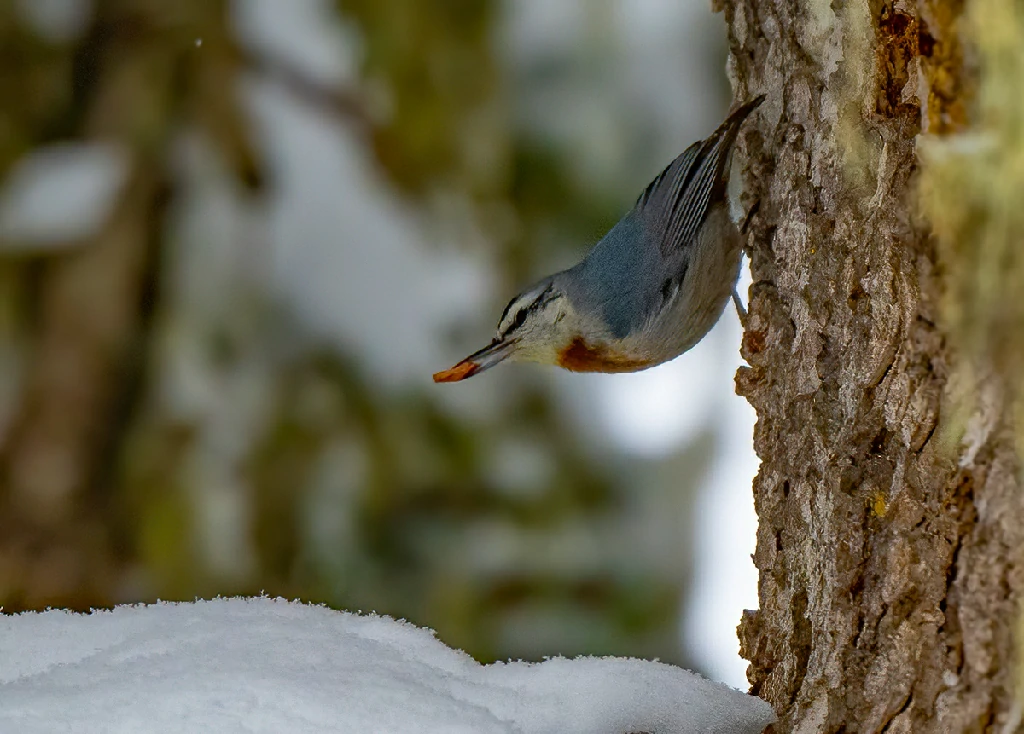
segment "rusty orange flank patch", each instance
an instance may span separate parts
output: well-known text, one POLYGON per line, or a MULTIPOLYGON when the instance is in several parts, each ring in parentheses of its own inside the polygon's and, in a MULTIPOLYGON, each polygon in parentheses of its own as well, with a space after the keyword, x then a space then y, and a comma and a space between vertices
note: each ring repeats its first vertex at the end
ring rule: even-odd
POLYGON ((587 344, 583 337, 577 337, 560 353, 558 362, 559 366, 571 371, 580 372, 595 372, 612 373, 635 372, 650 366, 650 360, 639 360, 616 353, 604 347, 595 347, 587 344))

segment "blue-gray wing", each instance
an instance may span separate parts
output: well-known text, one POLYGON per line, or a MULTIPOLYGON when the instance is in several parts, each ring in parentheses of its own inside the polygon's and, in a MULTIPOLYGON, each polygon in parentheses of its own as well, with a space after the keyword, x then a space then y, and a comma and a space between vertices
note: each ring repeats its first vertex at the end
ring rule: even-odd
POLYGON ((690 261, 690 247, 715 202, 724 195, 725 184, 723 174, 733 144, 744 119, 764 98, 758 97, 737 109, 710 137, 689 147, 656 177, 638 199, 634 208, 601 239, 583 261, 565 273, 560 286, 583 313, 599 313, 614 337, 623 338, 648 323, 671 301, 682 286, 690 261))
POLYGON ((713 203, 724 197, 726 185, 725 176, 730 153, 743 121, 765 99, 762 95, 737 108, 711 136, 690 146, 658 175, 638 198, 634 210, 648 231, 657 241, 662 254, 667 260, 674 260, 690 246, 704 222, 713 203))

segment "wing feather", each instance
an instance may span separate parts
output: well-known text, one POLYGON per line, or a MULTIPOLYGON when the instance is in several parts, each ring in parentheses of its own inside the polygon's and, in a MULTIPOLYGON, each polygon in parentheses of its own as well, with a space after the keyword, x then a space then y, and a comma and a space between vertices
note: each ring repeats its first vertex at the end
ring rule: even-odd
POLYGON ((739 107, 711 136, 690 146, 655 178, 637 200, 635 209, 657 239, 663 256, 670 258, 691 246, 713 203, 725 195, 725 170, 731 150, 743 121, 765 99, 762 95, 739 107))

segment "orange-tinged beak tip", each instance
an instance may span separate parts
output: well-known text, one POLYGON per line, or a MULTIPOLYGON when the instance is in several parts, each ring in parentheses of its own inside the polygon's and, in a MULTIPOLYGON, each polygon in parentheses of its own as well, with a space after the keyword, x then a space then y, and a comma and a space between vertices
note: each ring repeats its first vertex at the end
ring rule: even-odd
POLYGON ((434 374, 432 379, 436 383, 455 382, 468 378, 477 372, 479 365, 474 362, 468 360, 464 360, 451 368, 434 374))

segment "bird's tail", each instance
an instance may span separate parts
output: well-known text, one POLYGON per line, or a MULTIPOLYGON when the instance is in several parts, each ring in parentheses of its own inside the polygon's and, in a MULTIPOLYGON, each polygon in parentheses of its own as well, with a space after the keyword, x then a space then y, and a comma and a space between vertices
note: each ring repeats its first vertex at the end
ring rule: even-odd
POLYGON ((710 177, 712 191, 709 196, 713 200, 724 194, 725 182, 725 170, 728 165, 732 148, 743 124, 747 117, 765 101, 765 95, 761 94, 737 107, 713 133, 703 141, 703 165, 709 168, 713 168, 713 173, 710 177))
MULTIPOLYGON (((720 152, 716 157, 720 169, 727 165, 729 154, 743 124, 747 117, 765 101, 765 95, 761 94, 744 103, 730 113, 726 119, 705 141, 705 145, 710 149, 720 152)), ((716 181, 722 179, 722 169, 718 170, 715 177, 716 181)))
POLYGON ((765 94, 760 94, 736 108, 709 138, 725 138, 730 135, 734 139, 744 120, 758 107, 762 104, 765 99, 765 94))

